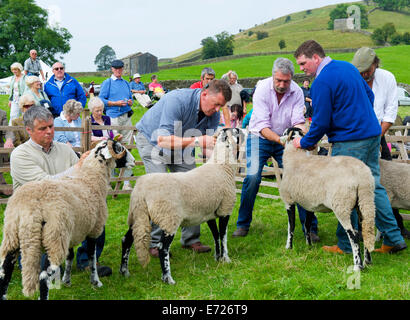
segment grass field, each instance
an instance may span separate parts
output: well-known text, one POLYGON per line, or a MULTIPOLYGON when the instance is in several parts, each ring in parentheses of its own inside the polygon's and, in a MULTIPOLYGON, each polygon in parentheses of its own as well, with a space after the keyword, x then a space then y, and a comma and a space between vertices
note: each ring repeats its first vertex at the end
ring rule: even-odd
MULTIPOLYGON (((249 235, 241 240, 230 237, 235 228, 240 198, 239 194, 228 228, 228 246, 232 264, 215 263, 212 253, 197 254, 181 248, 179 231, 171 247, 172 255, 171 262, 172 274, 177 283, 174 287, 167 285, 160 280, 161 271, 158 259, 152 259, 147 268, 143 269, 138 263, 133 249, 130 256, 130 278, 124 278, 118 273, 121 257, 121 239, 127 230, 128 195, 121 195, 116 199, 108 198, 109 215, 106 226, 106 244, 99 263, 113 267, 113 276, 101 279, 104 287, 97 289, 91 287, 88 273, 79 271, 74 267, 72 277, 72 286, 50 290, 50 299, 75 300, 247 300, 393 300, 407 300, 410 296, 408 276, 410 249, 396 255, 373 254, 373 265, 367 268, 358 275, 351 274, 352 255, 335 255, 326 253, 321 249, 321 245, 333 245, 336 241, 335 233, 337 221, 333 214, 318 214, 320 242, 309 248, 305 243, 299 222, 297 223, 293 250, 285 250, 287 232, 287 216, 283 203, 279 200, 257 198, 254 210, 252 226, 249 235)), ((8 299, 27 300, 21 293, 21 273, 16 267, 8 291, 8 299)), ((204 223, 201 228, 201 242, 212 246, 212 235, 204 223)), ((146 111, 134 103, 134 124, 146 111)), ((2 227, 5 205, 0 205, 0 238, 2 238, 2 227)), ((144 168, 140 166, 134 169, 135 176, 145 174, 144 168)), ((0 108, 5 109, 7 98, 0 95, 0 108)), ((267 193, 273 193, 272 189, 262 187, 260 191, 267 193)), ((138 153, 133 151, 134 156, 139 159, 138 153)), ((405 225, 410 228, 408 220, 405 225)), ((7 173, 7 180, 11 182, 7 173)))
MULTIPOLYGON (((292 54, 284 54, 278 55, 256 56, 223 61, 210 64, 198 65, 173 69, 167 69, 156 72, 160 82, 166 80, 190 80, 197 81, 204 67, 211 67, 215 70, 217 78, 221 78, 221 76, 229 70, 235 70, 239 77, 239 83, 241 78, 256 77, 269 77, 272 73, 272 68, 274 60, 279 57, 285 57, 290 59, 294 64, 296 73, 301 72, 292 54)), ((410 46, 399 46, 376 49, 377 54, 381 60, 382 68, 386 69, 394 74, 398 82, 410 84, 410 75, 408 68, 410 53, 410 46)), ((334 59, 351 62, 355 52, 350 53, 334 53, 328 54, 334 59)), ((85 77, 78 80, 87 83, 93 80, 97 83, 101 83, 106 78, 95 78, 85 77)), ((142 82, 149 83, 151 74, 144 74, 141 78, 142 82)))
MULTIPOLYGON (((345 32, 328 30, 329 14, 337 5, 331 5, 318 8, 312 8, 309 13, 306 11, 297 12, 268 21, 262 22, 253 27, 234 34, 234 54, 280 51, 279 44, 279 40, 285 40, 286 46, 285 51, 293 51, 304 41, 308 39, 313 39, 319 42, 325 49, 338 48, 357 48, 363 46, 375 46, 369 34, 386 23, 394 23, 397 32, 402 33, 410 30, 410 20, 408 15, 409 11, 402 13, 388 11, 376 10, 368 14, 369 25, 368 29, 363 29, 369 33, 345 32), (257 40, 256 31, 268 32, 268 37, 260 40, 257 40)), ((181 62, 198 56, 201 52, 201 48, 183 54, 172 59, 173 62, 181 62)), ((365 6, 368 12, 374 8, 374 4, 369 6, 365 6)))

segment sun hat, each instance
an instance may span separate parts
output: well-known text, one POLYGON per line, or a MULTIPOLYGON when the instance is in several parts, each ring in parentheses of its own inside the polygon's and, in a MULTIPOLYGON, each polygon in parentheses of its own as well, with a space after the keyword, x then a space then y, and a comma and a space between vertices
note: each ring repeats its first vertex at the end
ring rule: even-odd
POLYGON ((139 73, 135 73, 133 76, 133 80, 136 78, 141 78, 141 77, 139 73))
POLYGON ((358 49, 353 58, 352 63, 359 71, 359 72, 363 72, 369 69, 374 61, 376 54, 374 50, 368 47, 363 47, 359 49, 358 49))

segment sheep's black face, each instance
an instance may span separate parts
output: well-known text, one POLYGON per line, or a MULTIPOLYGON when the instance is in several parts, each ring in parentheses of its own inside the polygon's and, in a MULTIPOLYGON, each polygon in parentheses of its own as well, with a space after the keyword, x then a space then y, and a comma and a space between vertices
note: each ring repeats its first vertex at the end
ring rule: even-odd
POLYGON ((95 151, 95 158, 99 157, 101 162, 106 161, 112 158, 115 160, 115 166, 118 168, 125 168, 123 167, 132 168, 135 164, 135 160, 131 153, 123 146, 118 142, 110 139, 106 141, 101 142, 96 146, 95 151))
POLYGON ((302 137, 304 136, 303 132, 300 128, 294 127, 290 127, 292 128, 287 128, 284 132, 282 136, 283 137, 287 140, 285 141, 291 141, 295 138, 298 137, 302 137))
POLYGON ((222 142, 226 142, 226 147, 229 148, 230 146, 235 150, 235 154, 237 160, 238 159, 240 146, 244 143, 245 138, 245 134, 244 134, 242 129, 238 128, 224 128, 220 133, 220 138, 222 142))

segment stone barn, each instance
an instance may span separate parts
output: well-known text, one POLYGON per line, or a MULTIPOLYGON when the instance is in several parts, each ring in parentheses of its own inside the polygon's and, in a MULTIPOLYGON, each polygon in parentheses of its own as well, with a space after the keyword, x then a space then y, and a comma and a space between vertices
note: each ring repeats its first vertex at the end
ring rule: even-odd
POLYGON ((144 53, 139 52, 125 57, 121 59, 124 63, 124 73, 131 76, 135 73, 145 74, 149 73, 153 73, 158 71, 158 58, 148 52, 144 53))

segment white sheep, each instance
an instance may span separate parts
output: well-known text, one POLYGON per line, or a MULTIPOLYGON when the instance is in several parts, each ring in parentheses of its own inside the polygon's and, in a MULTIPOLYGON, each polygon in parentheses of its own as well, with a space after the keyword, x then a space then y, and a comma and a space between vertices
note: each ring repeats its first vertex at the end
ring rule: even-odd
POLYGON ((129 230, 122 240, 122 257, 120 271, 122 275, 129 276, 128 261, 131 245, 134 244, 139 262, 145 267, 150 260, 149 249, 151 226, 150 221, 158 225, 162 231, 159 249, 159 255, 162 272, 162 280, 169 284, 176 284, 171 275, 169 256, 169 249, 175 234, 180 226, 189 226, 198 225, 207 221, 213 235, 215 244, 215 260, 230 262, 227 246, 227 224, 236 201, 235 181, 238 153, 238 144, 244 142, 244 135, 241 129, 234 129, 224 129, 219 133, 211 158, 204 164, 188 172, 168 173, 153 173, 142 176, 138 179, 131 196, 128 219, 129 230), (219 218, 219 233, 216 223, 215 218, 219 218))
POLYGON ((81 167, 70 176, 63 177, 57 180, 45 180, 29 182, 18 188, 9 200, 5 212, 3 240, 0 249, 0 298, 5 299, 13 269, 20 249, 21 257, 23 292, 24 296, 31 296, 40 286, 40 299, 47 299, 50 281, 56 278, 59 273, 59 267, 66 258, 66 267, 62 282, 70 285, 71 269, 74 256, 73 247, 87 239, 91 271, 91 283, 98 287, 102 286, 96 270, 95 240, 102 233, 107 217, 107 206, 106 202, 107 188, 111 170, 116 167, 133 167, 135 158, 117 141, 108 140, 99 143, 84 161, 81 167), (40 260, 43 247, 46 251, 47 257, 45 265, 40 271, 40 260))
MULTIPOLYGON (((399 214, 399 209, 410 210, 410 165, 406 163, 402 163, 395 161, 389 161, 380 159, 380 182, 386 190, 388 196, 392 207, 393 211, 395 211, 395 215, 399 214)), ((404 228, 405 234, 403 234, 403 229, 401 230, 403 235, 408 237, 408 231, 404 228)), ((380 236, 378 231, 378 236, 375 237, 377 238, 380 236)), ((405 227, 402 225, 398 227, 405 227)))
POLYGON ((352 209, 356 208, 359 215, 362 219, 362 229, 365 251, 365 264, 371 264, 371 253, 374 249, 375 236, 374 231, 375 215, 374 192, 375 184, 370 169, 361 161, 353 157, 345 156, 326 157, 322 156, 310 155, 303 149, 296 149, 292 143, 293 137, 303 135, 301 130, 297 128, 291 128, 286 130, 282 137, 286 142, 283 158, 283 176, 279 189, 281 197, 285 204, 289 218, 287 248, 291 249, 295 224, 295 213, 294 204, 299 204, 308 211, 305 226, 306 242, 311 245, 310 232, 311 219, 313 212, 334 212, 338 220, 346 231, 353 251, 354 271, 364 268, 360 253, 359 236, 358 231, 353 229, 350 218, 352 209))

